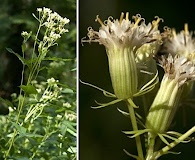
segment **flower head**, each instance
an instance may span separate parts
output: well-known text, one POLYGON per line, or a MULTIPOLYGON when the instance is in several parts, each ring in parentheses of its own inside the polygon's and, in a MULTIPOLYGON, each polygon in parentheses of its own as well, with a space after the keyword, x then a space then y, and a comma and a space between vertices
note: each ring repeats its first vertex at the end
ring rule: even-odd
POLYGON ((129 13, 126 13, 126 16, 124 18, 124 13, 121 13, 120 19, 114 19, 110 17, 103 23, 98 15, 96 19, 100 24, 101 26, 98 32, 94 30, 90 26, 88 29, 88 38, 90 39, 83 38, 81 42, 97 42, 104 45, 106 49, 107 54, 109 63, 109 68, 112 84, 116 96, 120 99, 126 99, 134 96, 138 91, 138 74, 139 70, 138 65, 136 60, 136 56, 139 55, 137 51, 141 47, 147 44, 153 43, 153 45, 148 45, 145 49, 147 48, 148 54, 157 48, 161 42, 162 37, 158 29, 158 25, 161 20, 158 16, 153 22, 146 25, 144 19, 138 14, 132 17, 132 21, 129 20, 129 13))
POLYGON ((167 130, 171 123, 181 100, 185 85, 188 81, 195 80, 195 65, 189 60, 186 57, 177 55, 173 55, 169 54, 168 56, 162 56, 162 57, 159 61, 160 64, 163 68, 165 72, 160 87, 152 104, 149 111, 146 122, 146 127, 152 129, 154 132, 159 133, 163 133, 167 130))
POLYGON ((46 29, 46 30, 45 34, 43 38, 43 42, 42 43, 41 42, 39 47, 43 47, 42 48, 45 46, 49 47, 54 45, 56 44, 55 42, 60 38, 62 37, 60 36, 69 30, 64 28, 66 27, 63 27, 71 21, 69 19, 65 17, 66 18, 61 17, 58 13, 54 12, 52 12, 52 10, 48 8, 42 7, 44 8, 38 8, 37 11, 39 14, 39 16, 37 17, 34 15, 36 19, 40 22, 40 25, 45 27, 46 29))
POLYGON ((132 17, 133 21, 131 22, 129 19, 129 13, 126 13, 125 19, 124 17, 124 13, 121 13, 120 19, 118 20, 119 19, 114 20, 111 16, 103 23, 99 17, 100 16, 97 16, 96 21, 98 21, 101 25, 99 32, 95 31, 90 26, 88 29, 88 34, 89 40, 84 40, 83 38, 82 42, 98 42, 108 48, 115 46, 121 47, 130 47, 135 49, 136 50, 141 46, 146 43, 149 43, 155 41, 160 41, 161 39, 160 33, 158 29, 158 25, 161 19, 158 17, 156 17, 157 19, 147 25, 146 26, 145 21, 138 13, 137 15, 132 17))
POLYGON ((186 23, 184 26, 184 30, 177 34, 176 33, 175 29, 172 29, 172 36, 167 39, 167 41, 165 41, 162 51, 168 53, 172 54, 173 55, 177 55, 184 56, 189 59, 194 63, 195 63, 195 39, 193 37, 193 33, 188 31, 188 26, 186 23))
POLYGON ((174 79, 179 83, 179 87, 180 86, 189 81, 194 80, 195 80, 195 67, 193 63, 185 57, 184 56, 180 56, 176 55, 177 56, 173 56, 170 54, 169 53, 168 57, 162 56, 162 58, 163 59, 159 60, 160 64, 164 69, 165 73, 165 77, 166 76, 170 79, 174 79))

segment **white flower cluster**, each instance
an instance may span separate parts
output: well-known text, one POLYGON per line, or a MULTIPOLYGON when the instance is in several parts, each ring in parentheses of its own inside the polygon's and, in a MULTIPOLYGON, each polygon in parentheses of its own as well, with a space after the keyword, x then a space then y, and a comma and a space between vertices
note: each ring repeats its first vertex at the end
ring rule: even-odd
POLYGON ((24 37, 25 37, 29 35, 30 34, 26 31, 24 31, 20 34, 24 37))
POLYGON ((161 35, 159 30, 158 29, 158 25, 161 19, 159 17, 151 23, 147 24, 146 26, 145 21, 138 13, 135 17, 134 15, 133 18, 135 22, 131 22, 129 19, 129 13, 126 13, 126 17, 124 17, 124 13, 122 13, 119 20, 118 19, 114 20, 112 19, 114 18, 110 17, 103 23, 97 15, 96 21, 97 21, 101 24, 101 28, 99 29, 99 33, 98 31, 94 31, 91 26, 88 29, 88 34, 89 40, 84 40, 83 38, 82 42, 98 42, 103 45, 107 48, 115 46, 121 47, 120 46, 133 48, 136 50, 141 46, 146 43, 152 42, 155 41, 161 41, 161 35))
POLYGON ((41 44, 41 47, 45 46, 47 44, 48 48, 49 47, 55 44, 55 41, 59 39, 63 33, 68 32, 68 29, 66 29, 63 27, 71 21, 69 19, 65 17, 66 18, 61 17, 58 13, 54 12, 52 12, 52 10, 48 8, 42 7, 44 8, 37 8, 37 10, 39 13, 39 18, 37 18, 41 24, 41 25, 46 27, 46 31, 44 36, 43 39, 43 44, 41 44))
POLYGON ((44 102, 45 103, 50 102, 59 98, 60 98, 59 94, 62 89, 63 88, 59 88, 57 84, 58 82, 58 80, 53 79, 55 78, 51 78, 47 80, 48 85, 41 98, 40 97, 40 102, 44 102))
POLYGON ((178 55, 174 56, 170 54, 169 53, 168 57, 163 56, 161 61, 160 59, 159 61, 160 63, 163 68, 164 68, 165 72, 165 76, 169 77, 169 79, 174 79, 178 82, 179 86, 180 86, 189 81, 194 80, 195 80, 195 68, 194 64, 185 57, 184 56, 180 56, 178 55))
POLYGON ((188 29, 188 24, 185 24, 184 26, 184 30, 177 34, 175 30, 176 29, 172 29, 172 37, 169 38, 164 44, 163 50, 162 51, 167 53, 171 53, 172 55, 176 55, 183 56, 189 59, 194 63, 195 63, 195 38, 193 36, 193 32, 189 32, 188 29))
POLYGON ((32 104, 26 116, 25 121, 26 121, 32 116, 33 116, 33 120, 35 120, 42 112, 43 108, 53 101, 57 100, 57 99, 61 98, 61 95, 60 95, 62 88, 61 88, 57 85, 58 81, 58 80, 53 79, 55 78, 51 78, 47 80, 47 84, 48 84, 41 97, 39 98, 37 98, 37 102, 36 104, 32 104))
POLYGON ((65 112, 65 118, 70 121, 72 121, 76 120, 76 116, 75 113, 71 112, 65 112))
POLYGON ((158 60, 161 64, 165 71, 166 76, 167 76, 171 79, 176 79, 180 85, 184 84, 186 82, 191 80, 195 80, 195 40, 193 37, 193 33, 188 31, 188 24, 184 24, 184 31, 183 29, 180 33, 176 33, 175 29, 172 29, 172 36, 167 38, 163 45, 162 52, 168 53, 169 55, 165 57, 163 55, 162 60, 158 60))

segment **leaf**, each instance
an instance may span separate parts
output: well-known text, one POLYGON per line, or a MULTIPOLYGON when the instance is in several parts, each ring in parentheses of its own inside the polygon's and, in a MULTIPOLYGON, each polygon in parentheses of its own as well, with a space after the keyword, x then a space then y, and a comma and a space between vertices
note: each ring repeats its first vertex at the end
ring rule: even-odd
POLYGON ((135 138, 134 137, 138 136, 147 132, 150 132, 152 130, 150 129, 143 129, 143 130, 129 131, 124 131, 122 132, 126 134, 130 134, 134 135, 129 137, 131 138, 135 138))
POLYGON ((169 146, 170 145, 168 141, 166 140, 162 134, 158 134, 159 137, 165 144, 169 146))
POLYGON ((68 148, 67 151, 71 153, 77 153, 77 147, 72 147, 72 146, 68 148))
POLYGON ((0 101, 1 101, 7 105, 7 106, 11 106, 13 109, 14 107, 11 101, 10 101, 6 99, 4 99, 0 97, 0 101))
POLYGON ((68 128, 67 131, 68 132, 75 137, 77 136, 77 133, 72 130, 68 128))
POLYGON ((131 98, 127 99, 127 100, 131 107, 132 106, 134 108, 139 108, 139 106, 136 106, 134 102, 133 102, 131 98))
POLYGON ((75 68, 71 69, 71 71, 76 71, 77 69, 78 68, 75 68))
POLYGON ((23 65, 26 65, 27 64, 27 60, 26 60, 21 56, 17 53, 16 53, 10 48, 6 48, 8 52, 12 53, 17 56, 20 61, 21 61, 23 65))
POLYGON ((76 129, 73 127, 74 125, 75 124, 68 121, 64 120, 61 125, 60 130, 61 128, 61 134, 63 135, 67 134, 65 133, 68 132, 74 136, 76 136, 76 129))
POLYGON ((37 94, 38 93, 35 87, 29 84, 27 85, 21 85, 20 88, 27 94, 37 94))
POLYGON ((127 151, 124 149, 122 150, 129 156, 135 159, 140 160, 142 159, 137 156, 132 154, 131 154, 127 151))
POLYGON ((118 108, 116 109, 125 116, 129 117, 129 113, 122 110, 118 108))
POLYGON ((116 99, 116 100, 106 103, 102 104, 97 102, 95 103, 99 104, 99 106, 93 107, 90 108, 97 109, 102 108, 107 106, 112 105, 121 101, 123 100, 121 99, 116 99))
POLYGON ((15 126, 13 127, 16 127, 17 131, 21 134, 23 135, 26 134, 26 128, 23 127, 19 125, 14 122, 11 123, 15 126))
MULTIPOLYGON (((166 134, 163 134, 163 136, 175 141, 179 141, 178 138, 184 134, 179 133, 174 131, 168 131, 166 134), (172 137, 175 136, 175 137, 172 137), (176 137, 176 138, 175 138, 176 137)), ((190 142, 193 139, 189 137, 188 138, 186 138, 186 140, 181 141, 182 143, 187 143, 190 142)))
POLYGON ((73 90, 69 88, 66 88, 62 90, 62 93, 74 93, 74 91, 73 90))
POLYGON ((66 62, 67 61, 71 61, 75 59, 67 59, 55 57, 47 57, 45 58, 44 59, 44 60, 57 61, 62 61, 66 62))
POLYGON ((26 137, 40 137, 38 138, 44 137, 42 135, 30 133, 26 133, 25 136, 26 137))
POLYGON ((94 85, 86 82, 84 82, 80 80, 81 83, 85 85, 87 85, 94 88, 99 90, 103 92, 103 94, 109 97, 111 97, 115 98, 117 97, 113 94, 109 92, 94 85))

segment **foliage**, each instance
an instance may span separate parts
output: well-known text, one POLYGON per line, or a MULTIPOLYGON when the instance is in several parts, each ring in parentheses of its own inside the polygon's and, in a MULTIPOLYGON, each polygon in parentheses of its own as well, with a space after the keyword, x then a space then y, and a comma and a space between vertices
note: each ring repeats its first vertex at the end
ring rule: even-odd
MULTIPOLYGON (((64 30, 60 30, 69 20, 65 18, 60 19, 60 16, 49 9, 44 7, 37 10, 38 12, 33 11, 35 20, 27 17, 32 15, 26 13, 32 10, 26 10, 22 13, 16 14, 10 17, 8 21, 4 21, 4 29, 9 30, 12 25, 18 26, 22 25, 27 31, 22 32, 23 42, 21 40, 21 49, 16 48, 9 45, 5 45, 7 40, 9 42, 9 36, 13 36, 14 29, 7 33, 9 35, 4 35, 0 41, 2 44, 1 49, 4 53, 16 56, 17 57, 22 67, 21 71, 22 77, 19 76, 20 82, 19 92, 12 93, 10 99, 6 99, 0 98, 1 102, 3 106, 9 108, 9 114, 5 116, 0 116, 0 135, 1 133, 0 144, 0 159, 53 159, 76 159, 76 80, 75 69, 76 65, 75 56, 75 46, 76 36, 75 17, 76 1, 68 1, 66 6, 64 1, 61 10, 58 5, 54 5, 51 8, 61 11, 63 7, 68 8, 69 14, 65 15, 70 19, 70 24, 64 30), (51 26, 47 26, 48 19, 52 14, 54 18, 50 20, 55 25, 51 26), (67 20, 59 27, 62 20, 67 20), (7 50, 6 52, 2 46, 6 46, 7 50), (63 33, 69 30, 69 32, 62 35, 63 33), (43 18, 46 12, 45 19, 43 18)), ((45 5, 46 2, 32 1, 28 1, 25 7, 29 8, 34 4, 45 5)), ((8 15, 0 13, 0 21, 5 20, 8 15)), ((10 9, 5 1, 3 1, 4 10, 8 10, 10 9)), ((3 72, 7 72, 4 67, 1 72, 1 76, 3 76, 3 72)), ((24 1, 18 1, 17 6, 21 5, 24 1)), ((48 1, 48 6, 52 5, 51 1, 48 1)), ((9 87, 3 87, 9 91, 9 87)), ((14 69, 14 65, 10 67, 14 69)))

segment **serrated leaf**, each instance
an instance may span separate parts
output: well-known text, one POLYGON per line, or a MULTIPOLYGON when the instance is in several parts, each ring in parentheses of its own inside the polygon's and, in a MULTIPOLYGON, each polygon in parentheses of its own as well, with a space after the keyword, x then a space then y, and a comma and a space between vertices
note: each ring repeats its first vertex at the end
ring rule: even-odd
POLYGON ((38 93, 35 87, 29 84, 27 85, 21 85, 20 88, 27 94, 37 94, 38 93))

